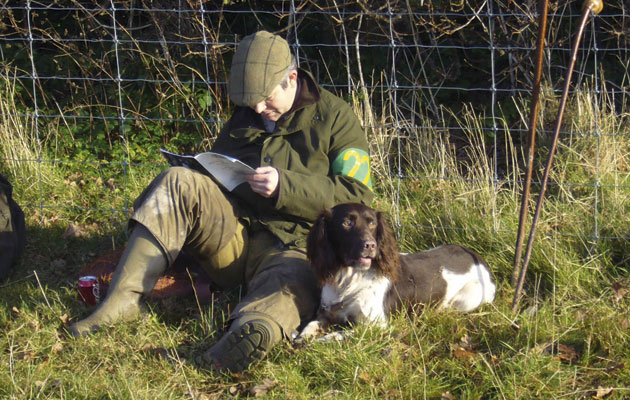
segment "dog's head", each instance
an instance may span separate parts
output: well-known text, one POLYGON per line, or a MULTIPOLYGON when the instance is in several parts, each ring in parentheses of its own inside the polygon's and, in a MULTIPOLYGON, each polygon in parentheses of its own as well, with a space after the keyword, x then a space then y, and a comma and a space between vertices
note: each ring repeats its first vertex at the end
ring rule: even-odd
POLYGON ((378 268, 384 275, 393 280, 397 279, 398 261, 398 251, 395 237, 385 219, 384 214, 362 204, 356 203, 343 203, 323 212, 319 215, 308 236, 307 243, 307 254, 320 283, 324 283, 336 273, 341 267, 349 267, 364 270, 371 268, 378 268))

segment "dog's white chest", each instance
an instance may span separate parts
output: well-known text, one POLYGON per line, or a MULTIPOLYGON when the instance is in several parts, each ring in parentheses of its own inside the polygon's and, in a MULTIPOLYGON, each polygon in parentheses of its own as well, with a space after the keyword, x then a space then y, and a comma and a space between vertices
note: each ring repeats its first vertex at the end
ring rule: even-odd
POLYGON ((332 282, 325 285, 322 290, 321 307, 336 323, 353 322, 364 320, 381 324, 386 324, 386 315, 384 307, 384 299, 391 282, 384 276, 375 274, 371 271, 358 271, 351 268, 343 268, 335 277, 332 282))

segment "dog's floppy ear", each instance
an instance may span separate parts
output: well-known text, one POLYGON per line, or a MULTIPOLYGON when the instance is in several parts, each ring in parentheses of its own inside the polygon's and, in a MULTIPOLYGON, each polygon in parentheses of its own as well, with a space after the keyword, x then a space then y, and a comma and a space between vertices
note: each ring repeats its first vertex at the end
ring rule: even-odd
POLYGON ((382 270, 384 274, 394 281, 399 277, 397 277, 399 262, 399 253, 396 238, 394 234, 386 220, 385 214, 381 212, 377 212, 377 227, 376 238, 379 251, 376 260, 380 269, 382 270))
POLYGON ((312 227, 307 238, 307 255, 313 269, 321 286, 332 274, 335 260, 335 255, 329 239, 328 228, 332 218, 332 214, 330 210, 324 210, 319 215, 312 227))

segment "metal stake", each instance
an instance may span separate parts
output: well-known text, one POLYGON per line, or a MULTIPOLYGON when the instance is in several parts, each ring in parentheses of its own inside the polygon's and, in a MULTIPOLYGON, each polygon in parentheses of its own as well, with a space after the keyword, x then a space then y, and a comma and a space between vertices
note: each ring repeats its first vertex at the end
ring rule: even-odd
POLYGON ((522 243, 525 229, 530 192, 535 146, 536 130, 539 100, 540 85, 543 65, 544 45, 545 41, 548 9, 548 0, 541 0, 539 4, 539 19, 535 77, 532 95, 532 107, 529 122, 528 155, 526 177, 523 189, 518 231, 515 252, 514 263, 511 283, 513 287, 518 283, 520 261, 522 254, 522 243))
POLYGON ((557 145, 558 138, 566 104, 571 78, 577 57, 577 53, 579 46, 586 24, 591 13, 598 14, 603 8, 603 1, 599 0, 587 0, 583 7, 581 20, 572 51, 572 55, 570 63, 565 79, 563 92, 555 124, 553 141, 550 149, 543 176, 541 190, 539 195, 527 245, 525 256, 520 272, 512 305, 512 311, 515 311, 519 302, 526 272, 531 253, 536 230, 536 225, 539 218, 549 177, 550 170, 557 145))

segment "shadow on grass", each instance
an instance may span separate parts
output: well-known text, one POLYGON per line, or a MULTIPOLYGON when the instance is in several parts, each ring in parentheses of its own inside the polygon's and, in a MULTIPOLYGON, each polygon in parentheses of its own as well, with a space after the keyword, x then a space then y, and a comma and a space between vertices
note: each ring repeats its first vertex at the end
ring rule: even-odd
MULTIPOLYGON (((73 322, 86 317, 93 311, 95 307, 85 305, 79 298, 77 284, 82 268, 116 249, 120 249, 126 244, 127 236, 123 223, 107 232, 86 233, 73 236, 68 234, 68 229, 60 224, 48 227, 27 226, 27 244, 22 256, 13 267, 6 280, 0 283, 0 307, 7 311, 15 308, 36 309, 42 305, 58 302, 73 322)), ((199 335, 204 336, 213 331, 222 331, 240 295, 240 289, 213 292, 204 296, 192 290, 189 295, 146 298, 148 307, 160 323, 175 327, 186 325, 186 321, 191 319, 200 320, 208 326, 201 326, 199 335)), ((58 327, 63 331, 63 324, 58 327)))

